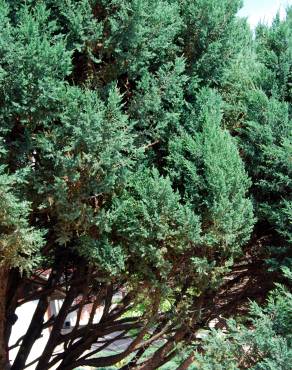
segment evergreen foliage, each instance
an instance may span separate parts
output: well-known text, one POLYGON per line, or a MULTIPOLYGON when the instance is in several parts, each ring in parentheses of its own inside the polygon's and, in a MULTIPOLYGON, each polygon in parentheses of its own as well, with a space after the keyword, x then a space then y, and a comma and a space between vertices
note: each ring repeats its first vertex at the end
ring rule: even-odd
MULTIPOLYGON (((285 20, 276 17, 272 26, 258 25, 254 39, 246 21, 235 16, 243 3, 239 0, 111 0, 37 0, 0 0, 0 169, 0 268, 7 270, 7 291, 0 291, 5 314, 0 312, 7 327, 3 334, 0 326, 0 355, 5 352, 12 326, 11 316, 26 299, 21 292, 29 292, 27 299, 38 299, 38 304, 33 319, 22 341, 12 369, 23 369, 32 346, 47 326, 51 327, 50 337, 43 352, 36 361, 36 370, 46 370, 58 364, 58 370, 70 370, 78 366, 94 366, 101 368, 125 362, 123 369, 155 370, 164 365, 180 351, 179 343, 192 347, 193 336, 221 313, 231 316, 244 307, 249 298, 264 297, 280 274, 268 275, 269 266, 281 268, 290 264, 292 207, 291 164, 291 7, 285 20), (120 353, 106 356, 91 347, 99 340, 119 332, 122 339, 134 335, 133 343, 120 353), (60 313, 45 323, 44 318, 52 293, 60 294, 60 288, 64 297, 60 313), (79 318, 71 333, 63 335, 62 328, 68 314, 73 309, 79 318), (82 309, 92 303, 92 314, 86 329, 79 324, 82 309), (38 286, 39 271, 49 271, 50 277, 38 286), (98 306, 104 307, 99 324, 92 320, 98 306), (126 296, 118 302, 113 302, 115 294, 124 291, 126 296), (156 341, 160 344, 155 351, 145 352, 156 341), (65 351, 54 356, 54 350, 61 345, 65 351)), ((285 366, 291 356, 291 330, 288 312, 291 294, 279 287, 270 297, 266 306, 252 305, 252 320, 240 331, 232 323, 232 336, 213 335, 203 349, 205 354, 197 358, 205 369, 236 369, 245 344, 254 349, 259 357, 243 359, 245 368, 261 369, 285 366), (222 350, 219 359, 214 353, 220 344, 222 350)), ((111 339, 104 339, 104 348, 111 345, 111 339)))
POLYGON ((19 176, 7 175, 4 168, 2 166, 0 177, 0 222, 1 228, 0 247, 1 255, 0 264, 2 268, 8 267, 12 268, 17 266, 21 272, 25 271, 29 271, 40 263, 40 249, 43 244, 43 232, 29 225, 28 218, 30 211, 30 204, 26 201, 20 200, 13 192, 13 188, 19 180, 19 176))

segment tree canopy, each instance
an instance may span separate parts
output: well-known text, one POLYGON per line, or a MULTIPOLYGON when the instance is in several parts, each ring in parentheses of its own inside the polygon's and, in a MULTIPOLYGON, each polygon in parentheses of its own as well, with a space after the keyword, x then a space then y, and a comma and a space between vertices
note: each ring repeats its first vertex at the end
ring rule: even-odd
POLYGON ((161 368, 180 353, 184 357, 176 369, 185 369, 201 362, 202 369, 284 369, 291 352, 291 323, 287 318, 292 296, 281 286, 265 301, 274 283, 292 284, 288 277, 291 266, 292 176, 291 74, 292 58, 291 29, 292 9, 288 7, 286 19, 275 18, 271 26, 259 24, 254 35, 245 20, 236 16, 243 2, 239 0, 66 0, 0 0, 0 262, 0 359, 1 368, 8 366, 8 345, 17 307, 30 300, 39 300, 26 334, 17 343, 19 349, 11 370, 24 370, 31 349, 45 328, 50 328, 50 335, 44 350, 34 362, 37 370, 51 369, 68 370, 81 366, 108 367, 115 365, 122 369, 148 370, 161 368), (241 331, 232 320, 228 336, 213 333, 206 342, 197 339, 197 333, 218 317, 246 317, 249 299, 257 300, 252 307, 253 319, 247 321, 241 331), (262 353, 268 345, 274 346, 269 353, 280 348, 275 358, 257 356, 241 361, 239 347, 250 346, 262 353), (54 293, 62 294, 63 302, 59 313, 45 321, 45 314, 54 293), (110 335, 129 339, 127 347, 118 353, 108 355, 106 351, 114 340, 110 335), (76 311, 76 325, 68 334, 62 331, 67 315, 76 311), (87 326, 80 325, 80 315, 87 304, 92 308, 87 326), (274 309, 279 320, 279 327, 265 325, 274 309), (99 323, 92 320, 98 306, 104 307, 99 323), (38 278, 43 270, 49 272, 49 279, 39 282, 38 278), (214 355, 218 346, 222 347, 222 359, 214 355), (125 295, 117 302, 114 296, 122 290, 125 295), (275 343, 266 343, 270 336, 275 337, 275 343))

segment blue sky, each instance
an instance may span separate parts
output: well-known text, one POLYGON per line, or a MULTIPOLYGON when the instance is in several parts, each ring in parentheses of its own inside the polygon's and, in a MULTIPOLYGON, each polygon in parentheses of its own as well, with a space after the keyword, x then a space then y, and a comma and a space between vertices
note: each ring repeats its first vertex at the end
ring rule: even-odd
POLYGON ((277 11, 280 11, 280 15, 283 17, 285 14, 285 7, 288 5, 292 5, 292 0, 244 0, 244 5, 239 14, 240 16, 244 16, 248 17, 251 27, 254 28, 257 23, 261 20, 270 24, 273 18, 277 11))

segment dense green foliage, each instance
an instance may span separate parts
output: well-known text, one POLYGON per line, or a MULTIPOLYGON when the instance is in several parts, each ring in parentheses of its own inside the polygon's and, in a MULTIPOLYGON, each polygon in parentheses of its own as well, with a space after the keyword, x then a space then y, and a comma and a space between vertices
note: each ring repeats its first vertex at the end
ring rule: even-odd
POLYGON ((10 267, 18 267, 22 271, 24 270, 29 271, 39 263, 39 251, 43 241, 42 238, 42 232, 36 230, 29 225, 27 218, 30 210, 29 203, 19 199, 13 194, 12 188, 18 180, 16 176, 10 176, 5 174, 2 167, 0 178, 0 206, 1 234, 0 241, 1 263, 10 267))
MULTIPOLYGON (((155 326, 158 312, 165 311, 171 334, 183 326, 195 331, 213 315, 210 303, 238 261, 261 260, 263 272, 290 264, 292 205, 292 162, 291 88, 292 42, 291 33, 292 9, 288 9, 286 20, 275 19, 272 26, 258 25, 254 39, 245 19, 235 17, 241 5, 241 0, 150 0, 74 1, 0 0, 0 154, 0 265, 6 268, 18 267, 22 271, 38 268, 54 269, 66 262, 72 270, 82 264, 95 272, 96 283, 116 284, 132 293, 132 308, 144 301, 140 322, 152 315, 150 324, 155 326)), ((272 354, 252 368, 263 369, 285 366, 291 356, 291 324, 286 316, 291 294, 279 289, 269 300, 266 309, 253 304, 251 323, 256 329, 234 330, 232 339, 214 336, 206 348, 205 369, 237 369, 233 354, 245 343, 272 354), (222 347, 222 360, 211 356, 216 345, 222 347), (279 320, 269 324, 269 319, 274 311, 279 320), (267 344, 270 336, 276 339, 267 344)), ((145 359, 145 368, 152 369, 145 359)))
MULTIPOLYGON (((148 259, 152 268, 167 265, 171 271, 171 254, 182 254, 191 247, 195 263, 200 263, 194 249, 199 248, 203 251, 202 262, 217 264, 209 254, 218 253, 228 260, 249 237, 253 223, 251 203, 246 197, 249 182, 235 143, 228 132, 221 128, 222 106, 220 95, 213 91, 191 87, 189 73, 202 85, 210 80, 212 73, 203 70, 208 58, 213 58, 225 43, 217 30, 214 36, 215 40, 209 44, 202 38, 199 58, 184 59, 182 54, 187 42, 183 33, 191 12, 205 11, 204 7, 187 2, 181 5, 181 15, 177 4, 170 2, 162 13, 165 3, 158 4, 154 13, 146 16, 153 3, 134 1, 127 5, 120 1, 108 3, 103 10, 111 15, 100 22, 93 20, 91 12, 83 12, 71 2, 66 5, 66 29, 63 6, 53 1, 51 7, 41 2, 18 6, 16 11, 9 7, 9 2, 2 2, 2 74, 1 99, 3 106, 1 112, 3 145, 6 151, 2 160, 9 172, 26 171, 24 181, 19 187, 22 194, 31 204, 34 224, 47 232, 47 239, 56 248, 69 245, 101 268, 117 264, 115 255, 120 255, 118 264, 124 270, 133 259, 142 261, 135 266, 142 268, 145 280, 153 276, 145 270, 145 263, 148 259), (72 63, 72 48, 87 54, 87 63, 97 63, 81 86, 72 85, 68 79, 74 67, 72 63), (110 52, 117 64, 107 63, 104 69, 116 69, 109 75, 102 68, 96 76, 90 76, 102 61, 91 59, 90 41, 96 31, 94 42, 100 41, 104 45, 99 57, 110 52), (128 110, 123 108, 123 97, 113 85, 125 71, 129 72, 129 84, 136 83, 132 98, 127 102, 128 110), (106 84, 100 88, 91 88, 91 79, 107 78, 106 84), (146 149, 149 140, 159 141, 159 151, 146 149), (155 24, 165 31, 157 36, 152 32, 155 24), (188 103, 189 97, 184 95, 189 89, 195 103, 188 103), (168 24, 172 32, 165 32, 168 24), (110 36, 105 39, 109 28, 110 36)), ((207 27, 213 30, 215 17, 220 9, 216 7, 205 22, 207 27)), ((231 17, 228 23, 231 29, 235 28, 235 18, 231 17)), ((86 0, 79 3, 86 10, 86 0)), ((221 8, 219 16, 225 15, 225 9, 221 8)), ((193 25, 194 31, 201 25, 193 25)), ((227 52, 232 55, 236 50, 227 52)))

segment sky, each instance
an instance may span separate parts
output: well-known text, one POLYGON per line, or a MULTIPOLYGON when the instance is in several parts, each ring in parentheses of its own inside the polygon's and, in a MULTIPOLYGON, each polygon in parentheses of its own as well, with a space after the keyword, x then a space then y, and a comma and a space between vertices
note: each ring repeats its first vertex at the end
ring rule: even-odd
POLYGON ((249 23, 253 29, 259 21, 263 21, 270 24, 275 14, 279 11, 282 18, 285 14, 285 9, 287 5, 292 5, 292 0, 244 0, 244 7, 240 10, 239 15, 241 16, 248 17, 249 23))

